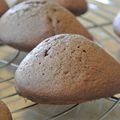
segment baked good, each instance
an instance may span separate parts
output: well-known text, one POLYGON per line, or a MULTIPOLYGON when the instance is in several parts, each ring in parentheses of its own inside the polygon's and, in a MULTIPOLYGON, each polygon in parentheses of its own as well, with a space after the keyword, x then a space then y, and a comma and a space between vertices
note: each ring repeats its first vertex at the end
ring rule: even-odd
POLYGON ((24 1, 26 0, 5 0, 9 7, 13 7, 15 5, 24 1))
POLYGON ((5 12, 8 10, 8 6, 5 1, 6 0, 0 0, 0 16, 5 12))
POLYGON ((28 51, 29 51, 42 41, 47 38, 53 36, 57 34, 66 33, 80 34, 85 36, 90 39, 92 39, 92 37, 90 33, 86 30, 82 24, 78 21, 76 19, 69 11, 58 4, 50 2, 43 0, 44 1, 32 0, 28 0, 30 1, 26 1, 19 4, 9 10, 1 17, 0 22, 0 41, 1 41, 6 44, 10 45, 21 50, 28 51))
POLYGON ((12 117, 10 112, 7 106, 1 101, 0 102, 0 120, 12 120, 12 117))
POLYGON ((119 12, 115 19, 113 25, 115 33, 119 36, 120 36, 120 14, 119 12))
POLYGON ((86 12, 87 12, 88 8, 86 0, 52 0, 57 2, 58 2, 58 3, 66 8, 76 15, 80 15, 86 12))
POLYGON ((36 48, 31 51, 22 62, 18 68, 15 75, 17 92, 22 96, 27 98, 33 101, 38 103, 49 104, 69 104, 80 103, 101 98, 108 97, 120 92, 120 80, 119 82, 120 74, 120 65, 108 54, 104 50, 98 46, 93 42, 79 35, 63 34, 62 35, 58 35, 47 39, 39 44, 36 48))
MULTIPOLYGON (((88 10, 88 8, 86 0, 46 0, 48 1, 57 2, 58 3, 69 10, 76 15, 80 15, 84 13, 88 10)), ((24 0, 6 0, 6 1, 10 7, 11 7, 21 2, 26 1, 24 0)), ((41 1, 43 0, 38 0, 41 1)))

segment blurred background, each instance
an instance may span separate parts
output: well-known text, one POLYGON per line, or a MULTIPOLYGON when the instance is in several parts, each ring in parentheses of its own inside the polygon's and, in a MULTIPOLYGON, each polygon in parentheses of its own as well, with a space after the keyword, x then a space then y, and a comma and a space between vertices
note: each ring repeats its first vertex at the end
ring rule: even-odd
MULTIPOLYGON (((36 104, 17 95, 17 94, 14 87, 14 74, 20 62, 27 54, 28 53, 18 51, 18 50, 12 48, 1 44, 0 47, 0 100, 3 100, 8 106, 9 107, 12 114, 14 120, 50 120, 51 116, 56 117, 55 115, 56 115, 62 112, 71 107, 73 107, 72 109, 57 117, 56 120, 96 120, 106 111, 119 99, 119 95, 116 95, 116 97, 97 100, 95 101, 85 103, 78 105, 56 106, 58 105, 41 105, 36 104)), ((102 47, 119 62, 120 62, 120 38, 114 33, 112 24, 114 20, 115 16, 116 16, 120 9, 120 0, 88 0, 89 10, 89 11, 81 16, 78 16, 77 19, 83 23, 85 27, 89 30, 94 37, 96 43, 102 47)), ((117 106, 110 114, 103 119, 106 120, 119 120, 120 118, 120 106, 118 103, 117 106)))

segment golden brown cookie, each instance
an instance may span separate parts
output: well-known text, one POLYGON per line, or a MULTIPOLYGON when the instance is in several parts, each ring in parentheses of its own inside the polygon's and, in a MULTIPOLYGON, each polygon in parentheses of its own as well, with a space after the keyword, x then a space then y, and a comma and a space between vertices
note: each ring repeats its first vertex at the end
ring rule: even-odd
POLYGON ((8 10, 8 6, 4 0, 0 0, 0 16, 8 10))
MULTIPOLYGON (((48 1, 57 2, 58 3, 69 10, 76 15, 80 15, 84 13, 88 10, 88 8, 86 0, 46 0, 48 1)), ((26 1, 27 0, 6 0, 6 1, 10 7, 11 7, 21 2, 26 1)), ((38 0, 41 1, 43 0, 38 0)))
POLYGON ((38 103, 49 104, 70 104, 79 103, 83 102, 111 96, 115 94, 120 92, 120 80, 119 82, 120 74, 120 65, 108 54, 104 50, 98 46, 93 42, 79 35, 63 34, 62 35, 58 35, 47 39, 41 43, 27 55, 18 68, 15 75, 16 83, 16 89, 20 95, 38 103))
POLYGON ((66 33, 80 34, 90 39, 92 39, 92 37, 91 35, 84 27, 69 11, 58 4, 50 2, 46 2, 45 0, 41 1, 41 2, 37 0, 28 0, 30 1, 21 2, 23 3, 19 4, 7 11, 7 13, 2 16, 0 22, 0 41, 1 41, 6 44, 10 45, 21 50, 28 51, 29 51, 42 41, 47 38, 53 36, 57 34, 66 33))
POLYGON ((56 1, 57 2, 69 10, 76 15, 80 15, 86 12, 87 12, 88 8, 86 0, 52 0, 55 2, 56 1))
POLYGON ((0 120, 12 120, 11 114, 7 106, 1 101, 0 102, 0 120))
POLYGON ((115 19, 113 25, 115 33, 120 37, 120 14, 119 12, 115 19))

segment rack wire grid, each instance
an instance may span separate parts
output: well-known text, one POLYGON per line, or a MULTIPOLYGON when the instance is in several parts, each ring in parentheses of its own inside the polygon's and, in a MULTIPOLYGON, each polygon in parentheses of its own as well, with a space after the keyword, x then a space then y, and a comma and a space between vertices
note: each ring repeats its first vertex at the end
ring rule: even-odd
MULTIPOLYGON (((119 97, 120 95, 116 95, 112 97, 98 100, 81 104, 71 105, 61 105, 63 106, 55 105, 43 105, 34 103, 19 96, 16 92, 14 85, 14 74, 19 64, 22 60, 27 54, 27 53, 14 49, 6 45, 4 45, 0 44, 0 100, 4 101, 8 106, 9 107, 13 117, 13 120, 66 120, 103 120, 101 119, 108 120, 119 120, 120 118, 120 107, 119 103, 120 103, 119 97)), ((120 5, 120 0, 88 0, 89 6, 89 11, 85 14, 81 16, 77 17, 77 19, 81 21, 91 33, 94 37, 96 43, 102 47, 110 54, 119 62, 120 62, 120 38, 116 36, 113 30, 112 24, 114 19, 116 15, 119 11, 120 5)))

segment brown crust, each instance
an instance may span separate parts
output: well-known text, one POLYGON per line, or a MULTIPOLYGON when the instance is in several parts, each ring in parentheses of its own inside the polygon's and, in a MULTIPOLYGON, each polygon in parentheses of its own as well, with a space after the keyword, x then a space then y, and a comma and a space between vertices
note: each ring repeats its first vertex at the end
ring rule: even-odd
POLYGON ((67 34, 63 35, 59 35, 54 37, 49 38, 40 44, 31 52, 28 55, 22 62, 16 72, 15 79, 16 77, 16 89, 20 95, 38 103, 51 104, 68 104, 79 103, 83 102, 97 99, 105 97, 109 97, 115 94, 120 92, 120 65, 109 55, 101 48, 92 42, 83 37, 76 35, 72 35, 67 34))
POLYGON ((4 0, 0 0, 0 16, 8 10, 8 7, 5 1, 4 0))
POLYGON ((0 120, 12 120, 12 117, 10 112, 8 108, 5 104, 5 102, 4 104, 1 100, 0 102, 0 120))
MULTIPOLYGON (((48 0, 46 1, 57 2, 58 3, 69 10, 74 14, 76 15, 80 15, 86 12, 87 12, 88 8, 86 0, 48 0)), ((26 1, 27 0, 6 0, 6 1, 10 7, 11 7, 21 2, 26 1)), ((38 1, 42 1, 44 0, 40 0, 38 1)))
POLYGON ((52 1, 56 1, 69 10, 76 15, 80 15, 85 13, 86 11, 87 13, 88 8, 86 0, 54 0, 52 1))
POLYGON ((59 5, 55 3, 49 2, 47 2, 44 0, 40 2, 41 1, 35 0, 34 1, 30 0, 32 1, 27 1, 15 6, 16 7, 11 8, 8 12, 1 17, 0 26, 0 40, 4 43, 12 46, 21 50, 28 51, 29 51, 35 47, 38 44, 45 39, 54 35, 59 34, 65 33, 80 34, 92 40, 93 39, 92 36, 79 21, 76 20, 75 16, 73 16, 70 12, 59 5))

